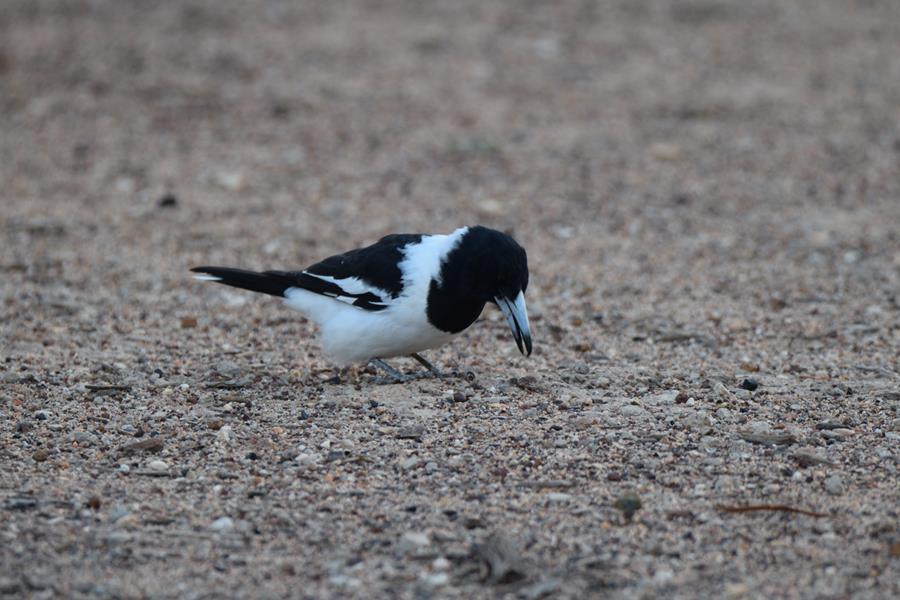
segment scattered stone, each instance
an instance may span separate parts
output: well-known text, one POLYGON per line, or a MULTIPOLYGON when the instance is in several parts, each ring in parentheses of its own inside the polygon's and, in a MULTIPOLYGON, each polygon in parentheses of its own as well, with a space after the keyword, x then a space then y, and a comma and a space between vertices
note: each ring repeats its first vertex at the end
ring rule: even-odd
POLYGON ((128 444, 119 448, 119 454, 125 456, 147 452, 148 453, 156 453, 161 451, 164 446, 164 440, 160 437, 151 437, 151 438, 128 444))
POLYGON ((408 458, 401 463, 401 468, 406 471, 412 470, 416 468, 421 464, 421 460, 417 456, 413 456, 408 458))
POLYGON ((825 430, 821 431, 821 436, 826 439, 831 440, 836 440, 841 441, 846 439, 854 435, 854 431, 849 429, 843 428, 836 429, 830 430, 825 430))
POLYGON ((622 494, 615 501, 614 507, 621 511, 627 521, 631 521, 634 515, 642 506, 642 502, 639 495, 636 492, 630 491, 622 494))
POLYGON ((39 421, 43 421, 47 420, 51 417, 51 413, 45 410, 38 410, 33 413, 33 417, 39 421))
POLYGON ((88 432, 82 431, 78 431, 73 433, 70 437, 73 442, 77 443, 81 446, 90 446, 96 444, 96 436, 88 432))
POLYGON ((643 403, 656 406, 675 404, 677 399, 681 393, 677 390, 670 390, 663 392, 646 396, 642 400, 643 403))
POLYGON ((747 427, 738 431, 739 436, 746 441, 757 444, 776 445, 790 445, 796 443, 797 439, 795 435, 787 431, 779 430, 772 430, 768 424, 764 422, 756 422, 751 424, 747 427))
POLYGON ((818 451, 812 448, 799 448, 792 455, 801 468, 817 465, 831 465, 834 464, 830 461, 818 451))
POLYGON ((130 515, 130 511, 123 505, 117 504, 111 508, 108 514, 107 518, 110 523, 115 523, 126 517, 130 515))
POLYGON ((438 573, 425 574, 422 578, 422 583, 429 588, 436 588, 446 586, 449 582, 449 575, 443 571, 438 573))
POLYGON ((35 451, 32 455, 33 460, 37 462, 43 462, 47 460, 51 453, 49 449, 42 448, 35 451))
POLYGON ((816 428, 819 430, 829 430, 846 429, 851 423, 846 419, 827 419, 816 424, 816 428))
POLYGON ((198 321, 196 317, 183 317, 180 321, 180 327, 183 329, 189 329, 197 327, 198 321))
POLYGON ((825 479, 824 484, 825 491, 833 495, 841 495, 844 491, 844 483, 842 478, 838 475, 832 475, 825 479))
POLYGON ((170 466, 165 462, 161 460, 154 460, 147 463, 147 468, 152 472, 163 474, 168 472, 170 466))
POLYGON ((15 496, 12 496, 6 499, 3 506, 8 510, 29 510, 37 507, 37 499, 32 496, 22 495, 15 496))
POLYGON ((114 531, 111 531, 104 536, 106 543, 111 546, 115 546, 129 543, 133 538, 132 534, 126 531, 118 530, 114 531))
POLYGON ((618 409, 621 415, 628 418, 647 418, 651 416, 649 412, 640 406, 633 404, 624 404, 618 409))
POLYGON ((420 440, 426 430, 423 425, 414 425, 412 426, 402 427, 397 431, 396 436, 399 439, 407 439, 420 440))
POLYGON ((713 386, 713 391, 715 396, 718 401, 729 404, 734 403, 735 398, 731 391, 729 391, 725 385, 721 382, 716 382, 713 386))
POLYGON ((397 546, 398 550, 403 554, 409 554, 414 553, 430 545, 431 541, 427 533, 409 531, 402 534, 397 546))
POLYGON ((17 594, 23 590, 20 582, 10 577, 0 577, 0 594, 7 595, 17 594))
POLYGON ((210 524, 210 529, 217 532, 223 532, 228 531, 234 528, 234 520, 227 516, 224 516, 217 519, 210 524))
POLYGON ((651 145, 650 150, 651 155, 658 160, 663 161, 676 161, 680 159, 682 155, 682 149, 677 145, 672 143, 662 142, 657 142, 651 145))
POLYGON ((177 207, 178 201, 177 197, 174 194, 168 193, 163 195, 158 202, 158 206, 161 208, 173 208, 177 207))
POLYGON ((709 416, 706 412, 701 410, 702 411, 692 411, 681 418, 681 424, 686 428, 704 433, 710 431, 712 424, 709 416))
POLYGON ((753 378, 745 378, 742 382, 740 386, 743 390, 754 391, 758 389, 759 385, 758 381, 753 378))
POLYGON ((448 571, 451 566, 450 560, 442 556, 435 559, 432 563, 432 569, 437 572, 448 571))
POLYGON ((474 550, 475 555, 480 559, 485 568, 483 579, 493 584, 507 584, 522 580, 527 576, 526 564, 516 543, 504 534, 500 532, 493 532, 482 542, 475 545, 474 550))
POLYGON ((546 495, 547 500, 552 503, 566 503, 571 502, 572 498, 571 494, 559 492, 551 492, 546 495))
POLYGON ((301 466, 309 468, 313 467, 320 462, 322 458, 320 454, 314 453, 301 453, 294 458, 294 462, 301 466))
POLYGON ((217 363, 214 368, 215 373, 221 377, 227 379, 236 379, 241 376, 242 370, 240 366, 232 361, 224 360, 217 363))
POLYGON ((239 170, 226 171, 222 170, 215 173, 213 177, 213 181, 222 188, 229 191, 237 191, 242 187, 244 179, 243 173, 239 170))
POLYGON ((217 439, 220 443, 225 444, 229 444, 233 441, 232 429, 230 425, 223 425, 218 431, 217 435, 217 439))

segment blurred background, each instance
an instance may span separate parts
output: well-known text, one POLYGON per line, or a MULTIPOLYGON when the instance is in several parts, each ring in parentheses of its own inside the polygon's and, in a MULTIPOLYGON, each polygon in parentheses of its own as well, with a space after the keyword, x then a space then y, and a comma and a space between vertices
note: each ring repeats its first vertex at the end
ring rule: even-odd
MULTIPOLYGON (((544 260, 566 255, 597 264, 607 260, 635 260, 647 250, 639 241, 673 240, 653 252, 717 244, 748 259, 759 253, 789 252, 793 261, 805 258, 805 250, 776 247, 773 238, 813 236, 824 253, 862 251, 883 241, 863 224, 873 212, 896 210, 900 148, 900 63, 896 56, 900 9, 895 2, 750 1, 690 0, 667 2, 200 2, 4 1, 0 15, 0 87, 2 214, 8 223, 46 219, 65 222, 68 251, 94 249, 110 259, 166 261, 177 278, 191 260, 261 262, 289 266, 397 231, 448 231, 461 224, 478 222, 515 231, 544 260)), ((4 261, 21 261, 31 251, 51 262, 67 249, 4 244, 4 261)))
MULTIPOLYGON (((207 576, 210 561, 233 570, 226 552, 164 537, 178 526, 202 530, 219 516, 254 523, 262 550, 244 550, 242 583, 215 580, 225 594, 291 580, 291 571, 268 556, 302 555, 317 584, 325 585, 347 544, 327 541, 370 534, 355 506, 376 501, 388 515, 397 498, 352 496, 333 516, 294 501, 298 485, 315 497, 335 481, 300 478, 291 471, 283 488, 267 479, 270 496, 251 503, 170 480, 118 479, 118 462, 98 455, 143 429, 163 433, 163 460, 216 481, 221 468, 245 483, 260 475, 245 457, 249 447, 274 471, 295 467, 278 454, 358 422, 345 406, 349 386, 315 387, 316 372, 330 366, 317 353, 312 327, 271 302, 189 279, 187 270, 198 263, 260 269, 298 268, 393 232, 445 232, 475 222, 511 232, 529 250, 535 356, 518 358, 498 312, 431 357, 440 366, 471 365, 491 392, 473 391, 491 416, 504 407, 524 418, 507 437, 500 422, 460 407, 469 431, 492 427, 491 444, 474 449, 482 469, 472 476, 493 487, 505 474, 572 478, 585 502, 613 503, 619 482, 643 482, 648 547, 682 548, 668 558, 676 582, 714 597, 725 595, 730 561, 688 535, 693 524, 652 511, 715 501, 704 493, 788 488, 803 503, 854 511, 851 499, 821 491, 829 471, 794 481, 795 463, 739 440, 733 431, 749 418, 800 428, 817 437, 816 422, 846 417, 858 424, 857 450, 831 459, 858 461, 839 474, 859 498, 896 511, 896 449, 885 446, 897 410, 898 347, 900 347, 900 4, 894 0, 304 1, 0 0, 0 333, 9 466, 2 486, 85 502, 85 481, 103 481, 103 507, 145 503, 136 514, 165 515, 134 533, 140 540, 168 540, 170 556, 196 553, 166 577, 187 588, 207 576), (240 450, 225 450, 197 412, 220 393, 200 387, 209 372, 254 376, 253 404, 236 404, 244 419, 214 413, 233 426, 240 450), (660 388, 695 398, 699 416, 681 429, 667 420, 675 407, 619 414, 617 402, 654 394, 660 388), (677 481, 711 480, 690 470, 741 443, 728 482, 681 497, 677 481), (647 417, 636 430, 684 441, 686 455, 617 429, 613 441, 593 429, 591 418, 626 427, 629 419, 647 417), (712 447, 690 460, 673 459, 659 477, 672 477, 671 487, 641 475, 666 457, 691 456, 700 442, 712 447), (127 402, 98 401, 85 384, 125 384, 127 402), (750 377, 762 381, 763 402, 746 389, 718 392, 750 377), (543 466, 506 460, 527 446, 543 466), (32 460, 36 448, 52 449, 48 462, 32 460), (591 455, 580 462, 564 458, 574 448, 591 455), (29 420, 42 409, 62 422, 29 420), (323 429, 303 429, 307 411, 323 429), (302 511, 267 526, 279 511, 302 511), (72 427, 94 436, 68 440, 72 427)), ((479 496, 442 487, 446 430, 433 433, 435 475, 397 466, 398 490, 416 489, 423 506, 454 497, 454 512, 494 502, 490 522, 525 535, 532 558, 572 569, 565 581, 589 589, 592 582, 572 556, 603 555, 636 594, 663 558, 629 534, 611 545, 590 513, 545 506, 543 492, 495 488, 479 496)), ((798 533, 773 522, 741 534, 760 543, 739 551, 750 572, 767 576, 745 581, 760 597, 784 595, 802 571, 791 560, 767 554, 768 540, 815 536, 802 560, 816 563, 820 597, 854 573, 872 573, 868 554, 844 544, 876 544, 868 516, 827 542, 805 529, 798 533)), ((108 571, 105 561, 42 546, 62 534, 51 522, 17 512, 3 539, 21 545, 2 558, 6 573, 31 567, 38 548, 58 563, 56 590, 108 571)), ((343 433, 385 466, 406 441, 384 442, 369 430, 343 433)), ((159 566, 169 559, 145 553, 140 577, 121 579, 121 593, 158 586, 159 566)), ((393 540, 409 523, 425 528, 444 516, 411 512, 379 524, 393 540)), ((391 410, 422 390, 369 389, 369 399, 391 410)), ((365 557, 368 576, 387 589, 395 582, 365 557)), ((722 539, 712 515, 697 540, 722 539)), ((102 535, 118 535, 115 519, 97 518, 102 535)), ((82 546, 75 516, 64 531, 82 546)), ((862 580, 884 592, 891 577, 862 580)))

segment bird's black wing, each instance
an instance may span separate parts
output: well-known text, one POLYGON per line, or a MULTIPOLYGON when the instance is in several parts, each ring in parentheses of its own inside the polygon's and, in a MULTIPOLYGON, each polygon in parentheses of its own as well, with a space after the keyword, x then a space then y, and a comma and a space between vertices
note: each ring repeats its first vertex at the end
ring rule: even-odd
POLYGON ((297 287, 335 298, 362 308, 375 311, 387 308, 391 300, 398 297, 403 289, 403 275, 399 266, 403 258, 403 250, 407 245, 421 241, 423 234, 394 234, 384 237, 372 245, 327 258, 300 272, 289 273, 298 280, 297 287))
POLYGON ((371 311, 383 310, 403 291, 403 275, 399 265, 403 258, 403 250, 407 245, 421 241, 423 234, 395 234, 384 237, 373 245, 330 257, 302 271, 272 271, 258 272, 222 267, 195 267, 192 271, 204 274, 199 277, 232 286, 277 296, 286 296, 291 288, 299 288, 322 295, 371 311))

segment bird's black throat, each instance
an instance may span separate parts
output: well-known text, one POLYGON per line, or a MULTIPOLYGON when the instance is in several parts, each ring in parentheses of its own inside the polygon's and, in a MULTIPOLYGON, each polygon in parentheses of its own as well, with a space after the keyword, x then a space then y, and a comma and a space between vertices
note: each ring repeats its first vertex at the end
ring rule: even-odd
POLYGON ((471 325, 481 313, 486 302, 460 293, 458 289, 440 285, 433 279, 430 285, 427 301, 427 313, 428 321, 439 330, 454 334, 462 331, 471 325))
POLYGON ((485 227, 473 226, 468 229, 458 244, 442 261, 439 276, 430 282, 426 311, 429 322, 438 329, 451 333, 457 333, 467 328, 479 317, 486 303, 498 296, 514 298, 516 294, 527 289, 528 277, 526 252, 508 235, 485 227))

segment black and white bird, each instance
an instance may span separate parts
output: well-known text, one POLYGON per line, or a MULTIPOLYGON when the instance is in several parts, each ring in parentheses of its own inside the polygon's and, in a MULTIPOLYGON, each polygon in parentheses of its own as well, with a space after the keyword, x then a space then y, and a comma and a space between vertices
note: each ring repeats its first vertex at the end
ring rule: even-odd
POLYGON ((448 235, 408 234, 388 235, 372 245, 327 258, 303 270, 257 272, 231 268, 206 266, 193 268, 197 278, 284 298, 285 305, 301 312, 318 325, 323 349, 338 364, 374 362, 399 379, 399 374, 381 359, 410 355, 435 374, 440 374, 419 352, 443 345, 472 324, 479 317, 486 303, 494 303, 503 312, 521 353, 529 356, 533 348, 524 295, 529 279, 526 251, 509 235, 481 226, 461 227, 448 235))

